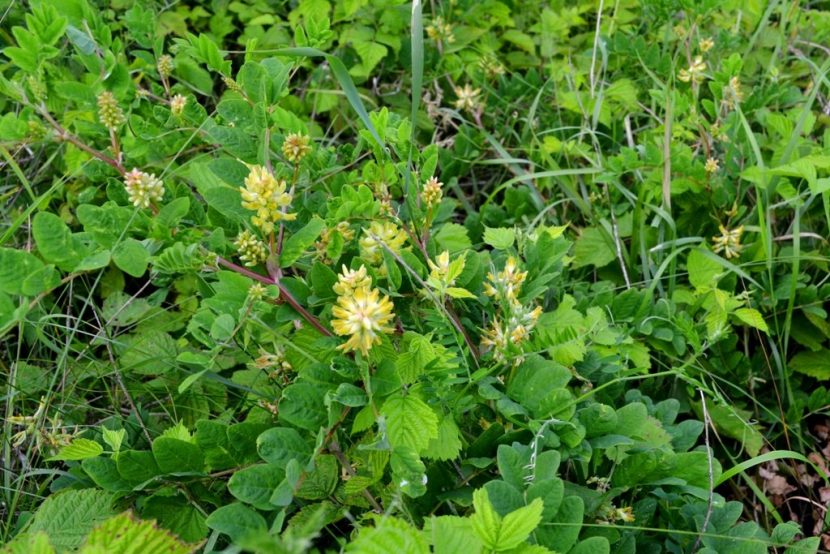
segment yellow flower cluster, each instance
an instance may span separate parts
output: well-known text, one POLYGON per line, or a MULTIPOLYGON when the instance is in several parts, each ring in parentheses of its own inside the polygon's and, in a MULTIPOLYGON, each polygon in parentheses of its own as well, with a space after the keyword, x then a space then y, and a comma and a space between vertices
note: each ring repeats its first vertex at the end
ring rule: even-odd
POLYGON ((266 245, 248 230, 243 230, 237 237, 234 244, 239 254, 240 259, 244 262, 246 266, 251 267, 258 265, 266 261, 268 254, 266 245))
MULTIPOLYGON (((507 260, 502 271, 496 273, 488 272, 488 281, 484 286, 484 293, 503 302, 498 314, 492 320, 489 327, 484 330, 482 337, 482 345, 493 349, 495 360, 506 361, 506 352, 512 348, 519 347, 528 339, 542 312, 542 308, 538 306, 532 308, 522 305, 518 298, 523 284, 527 277, 527 271, 520 271, 517 260, 511 256, 507 260)), ((522 358, 517 356, 514 362, 519 363, 522 358)))
POLYGON ((456 95, 455 107, 460 110, 476 111, 480 105, 480 101, 479 97, 480 93, 480 89, 476 88, 472 88, 468 83, 462 87, 454 87, 454 91, 456 95))
POLYGON ((705 171, 711 174, 717 172, 719 168, 719 164, 717 159, 710 157, 705 163, 705 171))
POLYGON ((715 253, 723 252, 728 259, 739 256, 743 248, 741 244, 741 238, 745 228, 741 226, 731 230, 720 224, 719 229, 722 235, 713 237, 713 249, 715 253))
POLYGON ((436 16, 426 28, 426 31, 429 38, 436 41, 444 41, 451 45, 455 40, 452 30, 452 25, 445 21, 441 16, 436 16))
POLYGON ((433 176, 428 179, 424 185, 422 195, 422 199, 428 208, 438 205, 441 201, 443 194, 442 189, 443 183, 433 176))
POLYGON ((685 82, 690 82, 699 83, 703 81, 705 77, 703 72, 707 69, 707 65, 702 56, 696 56, 688 69, 683 69, 679 72, 678 77, 679 80, 685 82))
POLYGON ((380 265, 383 261, 384 244, 391 250, 396 253, 400 251, 406 241, 407 237, 406 233, 391 222, 385 222, 373 221, 365 232, 365 236, 361 238, 359 242, 361 258, 374 265, 380 265))
POLYGON ((98 95, 97 102, 99 109, 99 118, 104 126, 113 131, 119 126, 123 124, 126 120, 125 116, 113 94, 109 91, 103 91, 98 95))
POLYGON ((164 187, 162 181, 152 174, 146 173, 135 168, 124 175, 124 183, 130 201, 135 207, 145 208, 149 207, 153 202, 157 202, 162 200, 164 193, 164 187))
POLYGON ((157 68, 160 76, 165 77, 169 76, 172 72, 174 67, 174 63, 172 57, 168 55, 163 55, 158 58, 157 64, 157 68))
POLYGON ((242 206, 247 209, 256 212, 252 219, 253 224, 260 228, 263 233, 271 233, 274 229, 274 224, 283 220, 288 221, 296 219, 296 214, 288 213, 287 209, 292 201, 292 195, 286 191, 287 187, 285 180, 277 180, 267 168, 260 166, 253 166, 244 182, 245 186, 240 188, 242 199, 242 206))
POLYGON ((181 116, 187 103, 187 98, 180 94, 176 94, 171 98, 170 103, 170 107, 171 111, 174 116, 181 116))
POLYGON ((360 269, 354 270, 350 270, 343 264, 341 273, 338 277, 338 281, 333 287, 333 291, 339 296, 347 296, 351 295, 358 289, 371 287, 372 282, 371 278, 368 274, 365 266, 361 265, 360 269))
POLYGON ((505 264, 503 270, 494 275, 492 271, 488 273, 488 281, 484 286, 484 291, 486 295, 493 297, 498 297, 502 298, 512 305, 518 303, 518 295, 527 276, 527 272, 519 271, 518 262, 514 257, 509 256, 505 264))
POLYGON ((344 351, 359 351, 365 356, 373 345, 380 344, 382 335, 394 332, 391 322, 394 318, 392 302, 376 288, 371 288, 371 279, 368 275, 365 267, 361 266, 357 271, 350 271, 345 267, 333 289, 338 295, 337 303, 332 310, 334 318, 331 323, 336 334, 340 336, 349 336, 348 340, 337 348, 344 351))
POLYGON ((501 63, 494 55, 488 54, 481 58, 479 62, 479 66, 487 77, 492 79, 502 75, 505 73, 505 68, 501 63))
POLYGON ((304 157, 310 153, 311 149, 310 142, 310 138, 306 135, 299 133, 291 133, 286 136, 282 146, 282 150, 283 154, 288 161, 295 164, 299 163, 304 157))

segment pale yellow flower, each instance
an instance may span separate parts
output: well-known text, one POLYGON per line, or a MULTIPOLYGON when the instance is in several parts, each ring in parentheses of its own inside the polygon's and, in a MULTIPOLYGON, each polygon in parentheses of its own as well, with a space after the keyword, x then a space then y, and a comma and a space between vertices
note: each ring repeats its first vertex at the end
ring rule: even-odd
POLYGON ((175 94, 172 98, 170 102, 170 108, 173 115, 177 116, 181 116, 187 103, 187 97, 180 94, 175 94))
POLYGON ((462 87, 455 87, 454 90, 457 98, 455 102, 455 107, 460 110, 474 111, 480 107, 480 101, 479 97, 480 93, 480 89, 476 88, 472 88, 468 83, 462 87))
POLYGON ((339 296, 347 296, 353 294, 358 288, 367 288, 371 286, 372 282, 371 278, 368 274, 365 266, 361 265, 357 270, 352 270, 343 265, 341 273, 338 277, 338 281, 333 287, 333 291, 339 296))
POLYGON ((744 227, 740 226, 734 229, 730 230, 721 225, 719 227, 721 235, 712 238, 713 244, 713 249, 715 253, 723 252, 728 259, 739 256, 742 249, 741 238, 744 231, 744 227))
POLYGON ((683 69, 679 72, 678 77, 679 80, 685 82, 693 82, 698 83, 702 82, 705 77, 703 72, 707 69, 707 65, 701 56, 696 56, 688 69, 683 69))
POLYGON ((422 196, 424 202, 428 208, 438 205, 441 201, 443 195, 442 190, 443 184, 434 176, 428 179, 424 185, 422 196))
POLYGON ((158 58, 157 64, 157 68, 160 76, 165 77, 169 76, 172 72, 174 67, 174 63, 172 57, 168 55, 163 55, 158 58))
POLYGON ((135 207, 145 208, 149 207, 153 202, 157 202, 162 200, 164 193, 164 187, 162 181, 152 174, 146 173, 135 168, 124 175, 124 184, 130 201, 135 207))
POLYGON ((503 270, 494 275, 492 272, 488 272, 488 281, 484 286, 484 291, 486 295, 494 297, 499 296, 512 303, 516 303, 523 283, 527 276, 527 272, 519 271, 518 262, 514 257, 509 256, 505 264, 503 270))
POLYGON ((268 251, 266 245, 248 230, 243 230, 237 237, 234 244, 239 254, 240 259, 244 262, 246 266, 252 267, 265 262, 268 256, 268 251))
POLYGON ((714 47, 714 41, 710 38, 705 38, 700 40, 698 44, 699 50, 703 53, 707 52, 714 47))
POLYGON ((348 340, 337 348, 344 351, 359 351, 365 356, 373 345, 380 344, 382 334, 390 334, 395 330, 390 323, 394 317, 392 303, 386 295, 381 297, 378 289, 370 289, 366 287, 360 287, 351 294, 339 296, 337 302, 332 311, 334 318, 331 323, 335 334, 342 336, 349 336, 348 340))
POLYGON ((705 163, 705 171, 711 174, 717 172, 719 169, 719 163, 717 159, 710 157, 705 163))
POLYGON ((298 163, 311 151, 310 138, 306 135, 299 133, 291 133, 286 136, 282 146, 282 150, 283 154, 288 161, 292 163, 298 163))
POLYGON ((391 222, 385 222, 373 221, 365 232, 365 236, 361 238, 359 242, 361 258, 374 265, 382 264, 383 258, 384 244, 391 250, 396 253, 400 251, 407 239, 406 233, 391 222))
POLYGON ((441 16, 436 16, 426 28, 426 31, 429 38, 436 41, 444 41, 448 43, 452 43, 456 40, 452 33, 452 25, 445 21, 441 16))
POLYGON ((266 167, 259 166, 252 166, 249 174, 244 181, 245 187, 240 187, 242 199, 242 206, 247 209, 256 212, 251 221, 265 233, 273 232, 274 224, 283 220, 288 221, 296 219, 296 214, 288 213, 287 210, 292 201, 292 195, 286 191, 287 187, 285 180, 277 180, 266 167))
POLYGON ((113 131, 119 126, 125 123, 126 119, 122 110, 113 94, 109 91, 103 91, 98 96, 97 101, 99 109, 99 118, 104 126, 113 131))

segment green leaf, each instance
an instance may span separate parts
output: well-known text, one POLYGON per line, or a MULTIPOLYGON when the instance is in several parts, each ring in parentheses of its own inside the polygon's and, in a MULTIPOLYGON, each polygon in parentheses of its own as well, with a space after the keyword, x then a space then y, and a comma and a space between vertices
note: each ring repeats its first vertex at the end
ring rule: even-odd
POLYGON ((791 358, 789 362, 789 368, 796 372, 810 376, 821 381, 825 381, 830 379, 830 350, 826 349, 816 351, 801 351, 791 358))
POLYGON ((723 272, 722 267, 708 256, 700 249, 695 249, 690 252, 687 260, 687 267, 690 283, 696 288, 714 287, 716 283, 716 277, 723 272))
POLYGON ((23 284, 27 277, 38 271, 43 270, 44 264, 37 258, 28 252, 7 248, 0 248, 0 292, 16 295, 21 293, 23 288, 23 284))
POLYGON ((303 439, 299 432, 294 429, 281 427, 276 427, 267 430, 258 436, 256 441, 258 453, 262 459, 283 471, 291 460, 298 460, 301 465, 305 464, 312 454, 311 446, 303 439))
POLYGON ((197 545, 190 545, 183 542, 166 530, 159 528, 154 521, 136 519, 130 511, 108 519, 94 528, 87 538, 78 554, 98 554, 104 552, 108 554, 129 554, 141 552, 163 552, 167 554, 189 554, 197 550, 197 545))
POLYGON ((438 426, 438 432, 436 437, 431 439, 423 453, 426 458, 428 458, 445 461, 457 458, 461 450, 462 446, 460 432, 456 424, 451 415, 445 415, 441 420, 438 426))
POLYGON ((3 554, 55 554, 56 550, 50 545, 49 537, 44 531, 33 533, 26 533, 15 536, 11 542, 5 544, 0 551, 3 554))
POLYGON ((161 436, 152 442, 152 452, 160 471, 164 473, 181 473, 202 472, 205 464, 204 457, 198 445, 179 439, 161 436))
POLYGON ((48 262, 60 265, 64 263, 71 263, 77 258, 70 229, 58 216, 48 212, 39 212, 34 218, 32 224, 32 232, 40 254, 48 262))
POLYGON ((339 467, 336 458, 332 455, 320 455, 315 458, 314 463, 314 469, 307 473, 299 489, 296 493, 296 497, 309 500, 321 500, 326 498, 333 494, 339 480, 339 467))
POLYGON ((81 438, 74 438, 71 443, 65 446, 61 447, 57 454, 47 459, 50 461, 76 461, 95 457, 103 453, 103 447, 98 443, 92 440, 81 438))
POLYGON ((345 552, 359 554, 388 554, 392 553, 407 554, 429 554, 429 549, 422 532, 414 528, 406 522, 397 518, 388 516, 375 518, 375 527, 362 527, 353 541, 346 546, 345 552))
POLYGON ((768 334, 769 330, 767 325, 761 313, 754 309, 748 308, 740 308, 734 311, 734 315, 744 323, 752 327, 760 330, 768 334))
POLYGON ((267 525, 265 520, 260 514, 240 503, 237 502, 220 507, 209 515, 206 521, 208 527, 229 536, 233 542, 237 542, 244 538, 248 534, 267 530, 267 525))
POLYGON ((430 338, 414 333, 407 333, 404 339, 409 339, 407 351, 400 354, 396 361, 396 368, 399 376, 403 384, 409 384, 414 383, 425 370, 428 364, 435 360, 436 356, 430 338))
POLYGON ((120 452, 117 461, 117 468, 118 472, 125 480, 135 484, 141 484, 157 476, 161 473, 153 455, 150 451, 127 450, 120 452))
POLYGON ((608 554, 610 551, 610 546, 607 538, 597 536, 588 538, 579 542, 573 549, 569 551, 569 554, 608 554))
POLYGON ((441 227, 433 237, 437 244, 440 251, 447 250, 451 256, 464 250, 470 249, 472 245, 466 228, 461 225, 454 223, 447 223, 441 227))
POLYGON ((41 505, 26 528, 26 532, 35 533, 42 531, 48 535, 52 545, 60 552, 77 549, 81 544, 85 536, 99 523, 114 514, 111 508, 112 494, 94 489, 84 489, 82 490, 68 490, 52 494, 41 505))
POLYGON ((150 254, 140 242, 131 238, 127 238, 116 246, 112 253, 112 259, 117 267, 129 275, 136 277, 142 276, 146 270, 150 259, 150 254))
POLYGON ((588 227, 583 229, 580 235, 575 242, 574 247, 574 267, 578 268, 592 265, 596 267, 603 267, 614 261, 616 256, 613 243, 602 230, 594 227, 588 227))
POLYGON ((387 432, 390 444, 394 447, 402 446, 411 448, 417 452, 424 450, 432 439, 438 437, 438 418, 429 406, 413 394, 403 396, 399 393, 392 396, 386 401, 381 409, 381 413, 385 416, 387 432))
POLYGON ((323 220, 315 216, 302 228, 290 236, 285 242, 280 259, 280 265, 284 268, 288 267, 294 263, 317 239, 324 228, 325 224, 323 220))
POLYGON ((510 228, 491 228, 487 227, 484 232, 484 242, 489 245, 498 250, 507 250, 514 244, 515 238, 515 230, 510 228))
POLYGON ((256 464, 236 471, 228 482, 228 491, 236 498, 261 510, 269 511, 277 508, 268 501, 273 492, 284 478, 284 470, 275 464, 256 464))
POLYGON ((434 516, 425 522, 425 533, 432 543, 435 554, 456 554, 462 552, 466 554, 479 554, 483 546, 477 535, 474 533, 470 519, 454 516, 444 516, 438 517, 434 516))

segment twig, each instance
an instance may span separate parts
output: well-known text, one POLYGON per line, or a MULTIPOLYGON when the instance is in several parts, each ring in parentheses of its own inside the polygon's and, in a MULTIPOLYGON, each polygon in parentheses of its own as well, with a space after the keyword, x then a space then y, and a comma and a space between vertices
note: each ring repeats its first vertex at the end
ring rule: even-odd
POLYGON ((113 167, 123 176, 126 172, 125 168, 119 161, 83 143, 79 138, 71 134, 52 117, 43 106, 38 111, 57 132, 60 139, 68 141, 78 148, 113 167))
MULTIPOLYGON (((352 477, 356 475, 356 473, 342 451, 336 439, 332 439, 328 445, 328 449, 336 458, 346 472, 352 477)), ((369 491, 368 489, 363 489, 363 494, 377 513, 383 513, 383 508, 377 501, 369 491)))
POLYGON ((307 321, 311 325, 325 336, 334 336, 332 332, 322 325, 320 321, 298 302, 293 296, 279 281, 255 272, 233 263, 219 256, 216 257, 217 264, 265 284, 278 286, 281 298, 285 301, 307 321))
POLYGON ((710 521, 713 510, 714 498, 714 479, 713 468, 712 451, 709 440, 709 427, 711 423, 704 394, 702 390, 698 388, 701 398, 702 408, 704 419, 704 440, 707 450, 708 477, 709 485, 707 509, 702 526, 691 552, 696 552, 707 529, 710 521))

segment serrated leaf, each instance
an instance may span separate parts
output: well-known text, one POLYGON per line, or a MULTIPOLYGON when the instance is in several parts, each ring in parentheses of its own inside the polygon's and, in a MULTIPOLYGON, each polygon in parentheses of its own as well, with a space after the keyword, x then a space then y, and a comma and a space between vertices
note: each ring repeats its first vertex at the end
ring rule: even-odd
POLYGON ((391 553, 408 554, 428 554, 429 549, 422 533, 404 521, 393 517, 377 518, 375 527, 365 527, 361 528, 356 538, 344 548, 346 552, 358 554, 387 554, 391 553))
POLYGON ((770 333, 768 327, 761 313, 754 309, 748 308, 740 308, 734 311, 734 315, 744 323, 752 327, 760 330, 766 333, 770 333))
POLYGON ((159 437, 154 440, 152 444, 152 449, 153 455, 160 470, 164 473, 180 473, 201 472, 204 468, 204 456, 197 445, 180 439, 167 437, 159 437))
POLYGON ((78 554, 98 554, 104 552, 108 554, 130 554, 140 552, 163 552, 167 554, 189 554, 197 551, 198 545, 192 545, 182 542, 169 531, 159 528, 154 521, 141 520, 134 517, 131 512, 126 512, 107 520, 95 527, 86 539, 84 545, 78 554))
POLYGON ((65 446, 61 447, 57 454, 47 459, 50 461, 76 461, 95 457, 103 453, 103 447, 98 443, 92 440, 81 438, 74 438, 71 443, 65 446))
POLYGON ((112 495, 106 492, 93 489, 68 490, 54 494, 48 497, 38 509, 26 528, 26 532, 35 533, 42 531, 48 535, 53 546, 59 551, 63 551, 77 549, 81 544, 85 536, 100 522, 113 515, 111 507, 112 495))
POLYGON ((792 370, 814 378, 823 381, 830 379, 830 350, 824 349, 817 351, 803 351, 798 353, 790 360, 788 365, 792 370))
POLYGON ((507 250, 514 244, 515 238, 515 230, 510 228, 491 228, 487 227, 484 232, 484 242, 489 245, 498 250, 507 250))
POLYGON ((424 457, 439 460, 452 460, 459 456, 462 446, 460 432, 451 415, 445 415, 439 423, 437 436, 430 441, 426 449, 423 453, 424 457))
POLYGON ((591 265, 597 267, 603 267, 612 262, 615 258, 615 254, 613 244, 601 229, 589 227, 582 230, 574 245, 574 267, 582 267, 591 265))
POLYGON ((437 417, 431 408, 420 399, 411 394, 404 396, 397 394, 392 396, 386 401, 381 409, 386 421, 386 428, 390 444, 394 447, 402 446, 411 448, 417 452, 421 451, 426 448, 430 440, 438 436, 438 422, 437 417))

